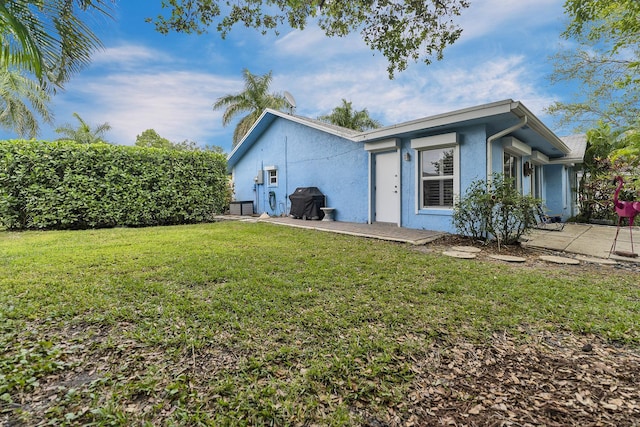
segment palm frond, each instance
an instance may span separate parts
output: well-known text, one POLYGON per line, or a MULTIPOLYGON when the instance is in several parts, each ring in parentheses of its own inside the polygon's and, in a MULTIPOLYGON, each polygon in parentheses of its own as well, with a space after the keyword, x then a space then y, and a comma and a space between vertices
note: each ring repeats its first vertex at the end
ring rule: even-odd
POLYGON ((371 118, 367 109, 365 109, 358 111, 353 109, 352 103, 342 99, 342 104, 334 108, 330 114, 321 116, 318 118, 322 121, 343 127, 359 131, 363 131, 376 128, 381 127, 381 123, 371 118))
POLYGON ((108 143, 103 137, 104 133, 110 130, 111 126, 107 123, 105 123, 98 125, 92 130, 91 127, 78 113, 74 112, 73 115, 79 123, 77 127, 70 124, 66 124, 55 129, 55 132, 64 136, 60 139, 75 141, 82 144, 99 143, 99 142, 108 143))
POLYGON ((240 116, 245 115, 239 119, 239 121, 234 131, 233 142, 234 147, 240 141, 266 108, 280 110, 284 110, 287 104, 285 98, 281 94, 275 93, 268 93, 272 79, 272 72, 260 76, 250 73, 248 69, 243 69, 244 90, 235 94, 231 94, 223 96, 217 99, 213 106, 214 110, 225 108, 222 117, 223 126, 226 126, 240 116))
POLYGON ((1 65, 5 67, 16 67, 34 74, 44 89, 51 90, 57 87, 63 87, 70 77, 90 63, 91 55, 102 47, 102 43, 84 20, 91 15, 98 15, 110 17, 108 0, 5 0, 0 3, 0 18, 2 49, 0 53, 1 65))
POLYGON ((37 82, 12 69, 1 69, 0 74, 0 126, 7 130, 15 132, 18 136, 32 138, 38 135, 40 130, 37 115, 45 122, 51 123, 53 118, 47 104, 50 98, 48 93, 41 88, 37 82))

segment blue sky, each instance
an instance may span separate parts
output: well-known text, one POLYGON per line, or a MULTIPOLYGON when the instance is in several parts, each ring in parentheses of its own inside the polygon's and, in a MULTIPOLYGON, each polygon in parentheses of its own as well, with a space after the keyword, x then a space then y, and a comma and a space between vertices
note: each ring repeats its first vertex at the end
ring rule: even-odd
MULTIPOLYGON (((214 31, 204 35, 159 34, 143 19, 161 13, 160 0, 120 1, 115 10, 115 20, 97 23, 94 27, 106 48, 95 54, 91 65, 71 79, 65 90, 54 97, 51 106, 55 116, 55 126, 44 126, 40 139, 54 139, 59 136, 52 129, 66 123, 75 124, 74 111, 92 125, 108 122, 112 127, 106 138, 113 143, 132 145, 137 135, 150 128, 172 141, 192 140, 202 145, 217 145, 230 152, 233 124, 223 128, 221 120, 222 111, 214 111, 211 106, 220 96, 241 91, 243 87, 241 73, 245 67, 255 74, 273 73, 272 92, 288 91, 296 98, 297 114, 313 118, 328 113, 345 98, 357 109, 367 108, 371 116, 387 125, 508 98, 521 101, 560 136, 571 132, 555 127, 553 119, 544 113, 544 108, 555 101, 570 100, 570 88, 565 85, 550 85, 548 78, 553 69, 549 58, 560 46, 560 34, 566 24, 561 0, 475 0, 459 19, 463 32, 462 39, 446 50, 444 59, 427 66, 422 63, 413 63, 393 80, 388 79, 386 58, 367 47, 357 33, 344 38, 329 39, 313 24, 302 32, 282 28, 280 35, 261 35, 254 30, 236 27, 225 41, 214 31)), ((5 132, 0 137, 15 137, 5 132)))

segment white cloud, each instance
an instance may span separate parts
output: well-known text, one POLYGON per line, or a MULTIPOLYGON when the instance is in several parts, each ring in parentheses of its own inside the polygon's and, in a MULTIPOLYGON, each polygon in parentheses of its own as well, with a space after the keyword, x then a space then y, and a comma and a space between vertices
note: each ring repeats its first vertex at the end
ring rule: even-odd
POLYGON ((322 62, 340 56, 349 56, 356 52, 361 53, 370 51, 357 32, 344 37, 327 37, 319 27, 315 26, 310 26, 303 31, 295 30, 291 31, 284 36, 276 40, 273 46, 277 55, 285 56, 304 57, 308 60, 322 62))
POLYGON ((224 141, 209 140, 213 134, 220 133, 221 123, 221 112, 212 110, 212 106, 217 97, 236 90, 236 81, 217 77, 213 75, 184 71, 169 71, 160 73, 146 74, 114 73, 99 79, 79 79, 69 91, 69 98, 77 100, 66 106, 71 110, 76 111, 90 123, 102 123, 106 121, 113 127, 108 138, 113 142, 132 146, 137 135, 147 129, 153 128, 162 136, 174 141, 189 139, 204 144, 224 145, 224 141))
POLYGON ((395 80, 388 80, 385 67, 375 67, 359 64, 352 64, 340 67, 332 66, 296 77, 289 75, 280 76, 274 83, 290 85, 287 89, 296 96, 299 114, 315 117, 329 112, 340 103, 342 98, 352 102, 355 109, 367 108, 372 116, 387 124, 392 124, 509 98, 522 101, 535 113, 542 113, 543 108, 552 102, 552 97, 539 89, 537 83, 540 79, 535 66, 531 66, 524 55, 512 55, 482 62, 466 59, 431 66, 425 69, 413 69, 401 75, 395 80))
POLYGON ((355 108, 367 108, 373 116, 388 124, 509 98, 521 100, 532 110, 539 113, 554 100, 543 82, 549 72, 545 57, 530 54, 531 46, 537 46, 543 38, 547 48, 551 36, 542 34, 538 29, 554 27, 561 17, 563 0, 524 0, 509 2, 502 0, 473 1, 471 7, 463 12, 460 22, 464 30, 464 39, 454 45, 455 50, 445 50, 445 59, 426 66, 422 63, 410 63, 407 71, 397 74, 395 80, 388 80, 386 58, 376 52, 374 57, 356 33, 344 39, 329 39, 317 28, 291 32, 275 43, 275 54, 290 59, 286 66, 279 65, 274 74, 274 89, 290 91, 297 98, 298 113, 312 117, 328 113, 344 98, 352 102, 355 108), (516 49, 504 47, 516 41, 516 49), (464 47, 473 40, 473 50, 464 47))
POLYGON ((549 51, 553 23, 561 19, 563 0, 476 0, 460 19, 464 32, 463 39, 445 53, 445 59, 426 67, 423 63, 412 64, 394 80, 388 79, 386 58, 366 46, 357 32, 343 38, 327 38, 318 27, 311 25, 303 31, 292 31, 281 37, 270 36, 260 37, 249 31, 232 32, 230 40, 188 38, 167 44, 159 44, 156 37, 148 44, 134 44, 117 40, 103 52, 97 54, 90 69, 70 82, 66 92, 55 99, 58 124, 72 120, 71 113, 77 112, 93 125, 107 121, 113 126, 108 139, 121 144, 134 144, 136 135, 152 127, 162 136, 175 141, 188 139, 230 148, 233 126, 222 128, 220 111, 212 111, 212 105, 218 97, 242 90, 241 69, 246 68, 257 74, 273 70, 272 91, 289 91, 296 97, 298 114, 313 117, 328 113, 344 99, 352 101, 355 109, 367 108, 372 116, 387 125, 508 98, 523 101, 535 114, 543 114, 543 108, 560 97, 550 95, 545 78, 550 68, 538 51, 535 55, 530 51, 544 41, 544 52, 549 51))
POLYGON ((97 65, 101 66, 106 65, 117 67, 128 67, 151 63, 164 62, 168 62, 173 59, 170 55, 160 50, 154 49, 142 45, 123 44, 113 47, 108 47, 103 50, 97 52, 93 55, 92 60, 93 65, 97 65))
POLYGON ((515 1, 495 0, 481 0, 472 2, 469 8, 464 10, 457 21, 463 29, 463 34, 460 41, 467 41, 491 34, 497 34, 503 37, 511 37, 512 32, 541 25, 548 23, 553 23, 562 19, 564 0, 519 0, 515 1))

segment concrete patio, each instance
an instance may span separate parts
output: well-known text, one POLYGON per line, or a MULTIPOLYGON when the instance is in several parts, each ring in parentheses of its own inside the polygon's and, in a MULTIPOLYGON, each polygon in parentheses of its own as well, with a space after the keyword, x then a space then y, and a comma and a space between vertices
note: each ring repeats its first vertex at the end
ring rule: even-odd
MULTIPOLYGON (((621 256, 609 253, 616 234, 616 226, 610 226, 571 223, 567 223, 561 231, 535 229, 523 239, 522 246, 527 247, 540 248, 598 258, 640 263, 640 258, 636 257, 621 256)), ((629 227, 625 226, 620 228, 616 246, 616 252, 631 252, 631 243, 629 227)), ((634 250, 636 254, 640 252, 640 228, 632 227, 637 239, 634 243, 634 250)))
MULTIPOLYGON (((541 229, 535 229, 522 239, 522 246, 547 250, 588 257, 640 264, 640 258, 609 254, 616 232, 616 227, 599 225, 566 223, 561 231, 541 229)), ((333 221, 318 221, 295 219, 288 217, 273 217, 263 218, 243 216, 231 217, 227 215, 218 219, 231 219, 254 222, 261 221, 287 226, 393 241, 402 242, 417 245, 424 245, 437 239, 447 233, 428 230, 419 230, 400 227, 393 224, 380 223, 368 224, 333 221)), ((628 226, 621 227, 615 251, 631 252, 631 242, 628 226)), ((640 228, 634 226, 633 231, 637 239, 634 246, 635 253, 640 253, 640 228)))
POLYGON ((427 230, 419 230, 400 227, 394 224, 382 223, 366 224, 335 221, 319 221, 295 219, 288 217, 272 217, 263 221, 295 227, 363 237, 421 245, 428 243, 446 234, 447 233, 427 230))

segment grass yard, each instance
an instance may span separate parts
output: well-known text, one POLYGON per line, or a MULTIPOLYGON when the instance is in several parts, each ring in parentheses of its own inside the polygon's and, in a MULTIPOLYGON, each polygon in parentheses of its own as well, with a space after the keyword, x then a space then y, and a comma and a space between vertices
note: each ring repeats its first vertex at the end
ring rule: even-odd
POLYGON ((0 232, 0 425, 372 425, 595 425, 640 425, 640 274, 607 267, 598 272, 572 267, 545 269, 448 258, 414 250, 411 246, 260 223, 224 222, 211 224, 173 227, 55 232, 0 232))

